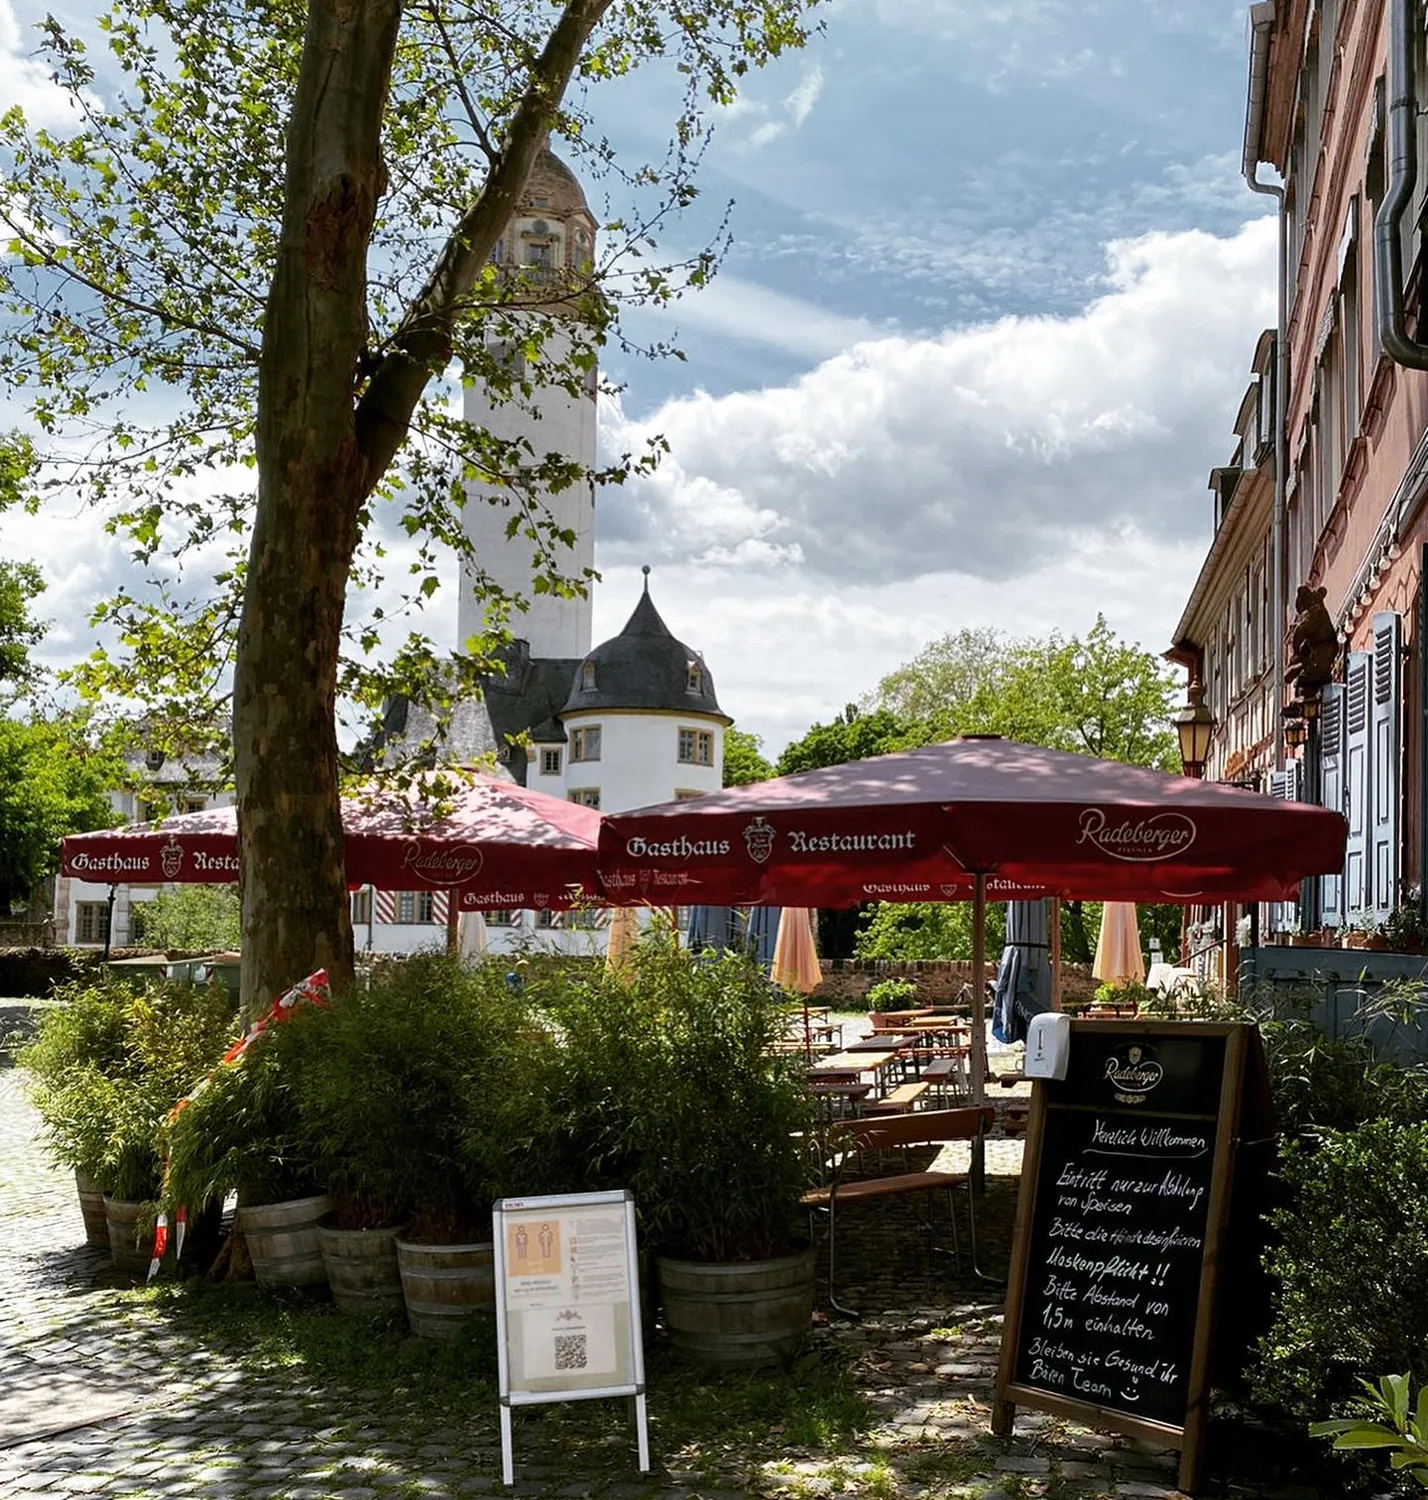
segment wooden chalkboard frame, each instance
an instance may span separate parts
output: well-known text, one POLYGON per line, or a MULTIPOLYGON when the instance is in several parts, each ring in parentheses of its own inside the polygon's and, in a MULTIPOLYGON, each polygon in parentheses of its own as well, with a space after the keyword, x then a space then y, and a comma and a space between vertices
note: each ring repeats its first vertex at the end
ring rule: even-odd
POLYGON ((1198 1484, 1203 1461, 1207 1392, 1222 1248, 1227 1237, 1235 1159, 1245 1087, 1248 1038, 1253 1029, 1248 1023, 1157 1022, 1097 1019, 1073 1021, 1071 1039, 1073 1065, 1077 1038, 1090 1037, 1224 1039, 1224 1064, 1214 1131, 1214 1148, 1184 1422, 1178 1426, 1137 1417, 1016 1381, 1031 1245, 1048 1120, 1047 1084, 1036 1081, 1026 1136, 992 1424, 995 1434, 1010 1435, 1019 1405, 1177 1449, 1180 1454, 1179 1489, 1192 1494, 1198 1484))

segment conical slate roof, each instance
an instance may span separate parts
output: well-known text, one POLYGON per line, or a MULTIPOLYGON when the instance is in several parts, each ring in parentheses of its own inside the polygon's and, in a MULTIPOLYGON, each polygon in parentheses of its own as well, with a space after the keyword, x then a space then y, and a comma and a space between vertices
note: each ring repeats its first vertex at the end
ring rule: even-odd
POLYGON ((712 678, 699 653, 676 639, 663 621, 649 596, 647 570, 644 591, 627 623, 618 635, 591 650, 577 669, 562 716, 580 712, 618 710, 677 712, 715 717, 731 723, 718 704, 712 678))

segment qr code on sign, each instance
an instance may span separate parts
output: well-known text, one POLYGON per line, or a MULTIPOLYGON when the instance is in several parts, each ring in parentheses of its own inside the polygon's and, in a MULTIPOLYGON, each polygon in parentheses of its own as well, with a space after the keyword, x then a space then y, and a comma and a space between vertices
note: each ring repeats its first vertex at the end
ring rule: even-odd
POLYGON ((555 1351, 555 1367, 557 1371, 576 1371, 585 1369, 587 1365, 587 1334, 583 1332, 564 1334, 557 1334, 554 1339, 555 1351))

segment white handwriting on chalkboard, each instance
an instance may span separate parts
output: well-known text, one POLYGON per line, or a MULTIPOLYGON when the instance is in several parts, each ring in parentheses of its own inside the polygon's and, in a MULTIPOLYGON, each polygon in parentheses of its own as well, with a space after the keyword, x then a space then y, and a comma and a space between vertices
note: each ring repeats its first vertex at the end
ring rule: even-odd
POLYGON ((1146 1262, 1128 1260, 1120 1256, 1115 1256, 1102 1260, 1092 1259, 1058 1245, 1047 1255, 1047 1264, 1091 1275, 1097 1281, 1111 1279, 1138 1281, 1147 1279, 1151 1274, 1152 1267, 1146 1262))
POLYGON ((1098 1118, 1093 1127, 1091 1143, 1086 1149, 1088 1155, 1135 1155, 1148 1154, 1173 1155, 1192 1159, 1206 1154, 1209 1148, 1208 1136, 1203 1133, 1184 1133, 1172 1126, 1148 1125, 1114 1126, 1098 1118))

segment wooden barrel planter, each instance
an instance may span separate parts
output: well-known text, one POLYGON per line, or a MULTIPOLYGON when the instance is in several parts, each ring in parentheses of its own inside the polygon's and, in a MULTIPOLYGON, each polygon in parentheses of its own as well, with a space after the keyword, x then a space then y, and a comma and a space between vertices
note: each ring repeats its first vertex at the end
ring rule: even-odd
POLYGON ((140 1276, 146 1275, 153 1255, 155 1232, 152 1223, 145 1233, 140 1231, 141 1219, 152 1218, 155 1212, 153 1204, 120 1200, 104 1195, 103 1202, 111 1260, 115 1269, 125 1273, 140 1276))
POLYGON ((318 1236, 318 1221, 331 1210, 330 1200, 325 1194, 277 1203, 241 1206, 237 1213, 238 1224, 245 1237, 257 1282, 262 1285, 301 1286, 327 1283, 327 1275, 318 1236))
POLYGON ((335 1303, 341 1312, 357 1315, 389 1315, 403 1312, 403 1296, 395 1245, 403 1227, 356 1230, 342 1230, 320 1221, 317 1231, 321 1255, 335 1303))
POLYGON ((701 1363, 724 1367, 754 1367, 783 1363, 792 1357, 811 1326, 814 1291, 814 1254, 811 1246, 793 1255, 766 1261, 721 1265, 656 1258, 666 1323, 674 1350, 701 1363))
POLYGON ((451 1337, 460 1333, 466 1320, 474 1313, 494 1308, 493 1243, 489 1242, 458 1245, 430 1245, 397 1240, 396 1249, 407 1314, 413 1333, 425 1337, 451 1337))
POLYGON ((76 1170, 75 1178, 87 1245, 97 1248, 106 1249, 110 1246, 103 1191, 92 1179, 76 1170))

